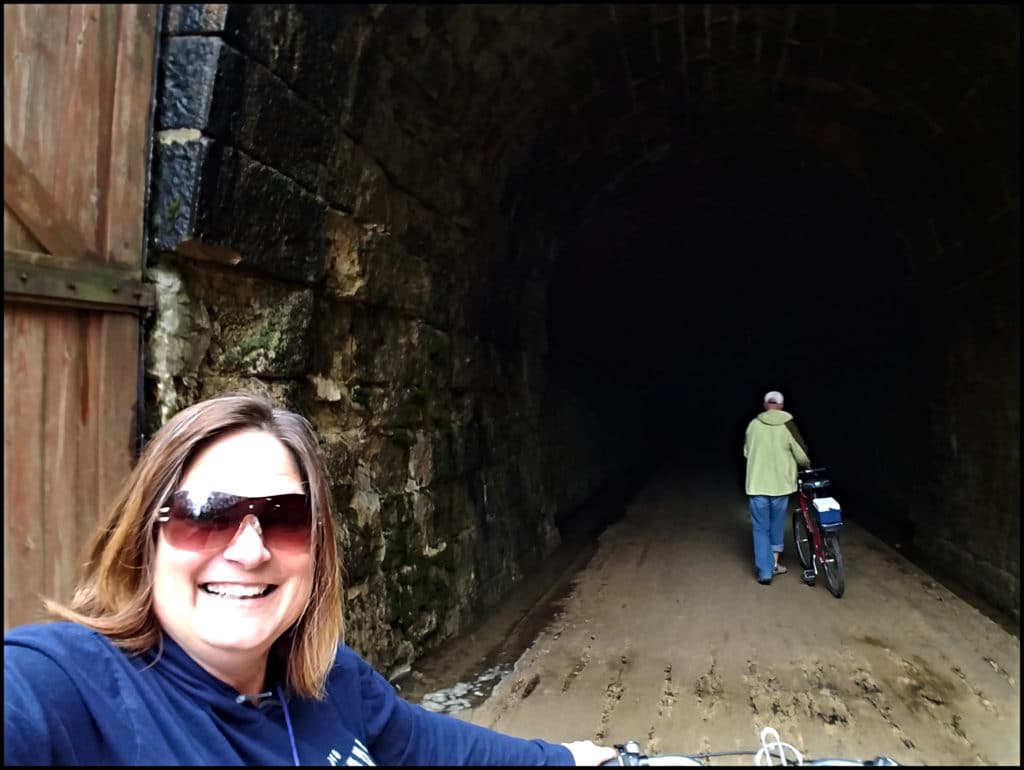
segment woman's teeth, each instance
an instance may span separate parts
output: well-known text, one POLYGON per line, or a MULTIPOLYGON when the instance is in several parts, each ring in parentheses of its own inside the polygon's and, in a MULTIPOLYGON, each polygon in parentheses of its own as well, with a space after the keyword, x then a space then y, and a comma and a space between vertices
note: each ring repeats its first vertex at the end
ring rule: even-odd
POLYGON ((200 586, 204 591, 210 594, 222 597, 244 599, 261 597, 267 594, 272 587, 266 584, 258 585, 245 585, 225 583, 207 583, 200 586))

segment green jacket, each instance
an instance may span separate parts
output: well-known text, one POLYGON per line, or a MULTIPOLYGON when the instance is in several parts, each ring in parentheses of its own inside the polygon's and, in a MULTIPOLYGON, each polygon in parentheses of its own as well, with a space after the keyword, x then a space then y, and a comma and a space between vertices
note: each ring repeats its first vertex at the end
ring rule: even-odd
POLYGON ((766 410, 750 421, 746 430, 743 452, 747 459, 746 472, 746 494, 776 496, 791 494, 796 491, 797 466, 810 467, 810 461, 805 444, 797 429, 792 414, 781 410, 766 410))

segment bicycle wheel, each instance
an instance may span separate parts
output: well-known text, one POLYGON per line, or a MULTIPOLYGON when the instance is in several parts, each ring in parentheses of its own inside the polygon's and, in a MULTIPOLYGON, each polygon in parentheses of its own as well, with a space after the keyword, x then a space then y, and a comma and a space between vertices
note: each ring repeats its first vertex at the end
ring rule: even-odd
POLYGON ((822 564, 827 588, 835 597, 839 598, 843 595, 845 588, 844 566, 837 534, 824 534, 822 543, 825 560, 822 564))
POLYGON ((795 548, 799 562, 804 570, 812 569, 813 564, 813 546, 807 526, 800 508, 796 508, 793 514, 793 535, 795 548))

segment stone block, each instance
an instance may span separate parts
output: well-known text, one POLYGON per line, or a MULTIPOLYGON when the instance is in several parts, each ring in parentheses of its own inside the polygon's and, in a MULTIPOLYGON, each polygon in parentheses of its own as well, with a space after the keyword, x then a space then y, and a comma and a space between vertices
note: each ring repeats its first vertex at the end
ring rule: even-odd
POLYGON ((316 189, 323 174, 322 159, 326 156, 332 137, 324 115, 258 62, 254 62, 217 37, 189 36, 168 39, 161 53, 160 80, 156 115, 158 130, 192 128, 240 149, 295 180, 311 191, 316 189))
POLYGON ((329 5, 311 4, 232 4, 223 36, 229 43, 246 52, 314 104, 325 114, 340 116, 347 111, 352 82, 359 70, 362 50, 373 23, 369 6, 362 4, 329 5))
POLYGON ((315 192, 324 173, 322 164, 333 138, 326 116, 259 63, 248 60, 229 46, 225 46, 221 54, 209 130, 214 136, 222 136, 228 143, 259 159, 263 163, 294 179, 311 192, 315 192))
POLYGON ((326 240, 325 235, 326 206, 287 177, 233 148, 214 143, 207 155, 203 176, 203 196, 196 214, 194 237, 201 243, 186 252, 202 251, 202 244, 221 247, 236 252, 235 262, 263 275, 293 281, 312 283, 322 278, 325 271, 326 240))
POLYGON ((211 141, 197 132, 173 132, 159 132, 155 137, 153 163, 152 191, 149 216, 151 245, 159 250, 170 250, 193 235, 202 186, 205 164, 211 141))
POLYGON ((411 435, 408 463, 408 483, 414 490, 430 487, 439 482, 455 478, 460 471, 456 459, 456 448, 458 444, 457 427, 443 423, 435 427, 417 431, 411 435))
POLYGON ((450 346, 448 334, 420 322, 370 313, 358 313, 353 316, 352 333, 356 340, 355 361, 359 379, 365 382, 384 385, 391 389, 405 389, 405 399, 415 399, 425 403, 447 403, 449 399, 450 346))
POLYGON ((409 476, 409 465, 410 447, 415 441, 417 432, 410 429, 394 428, 386 428, 381 431, 372 433, 367 436, 361 449, 361 453, 375 488, 383 494, 388 495, 403 493, 406 489, 409 476))
POLYGON ((311 284, 324 276, 326 242, 325 233, 326 206, 288 178, 233 148, 199 135, 195 130, 168 131, 157 134, 154 156, 153 192, 150 213, 152 245, 159 250, 174 251, 195 258, 240 266, 270 277, 311 284))
POLYGON ((219 33, 224 31, 228 12, 230 4, 168 4, 164 6, 163 35, 193 35, 219 33))
POLYGON ((222 53, 226 47, 222 40, 216 37, 197 36, 171 37, 165 41, 160 53, 159 80, 155 117, 157 130, 193 128, 202 131, 207 130, 222 53))
MULTIPOLYGON (((333 207, 350 214, 355 210, 357 197, 364 174, 364 167, 373 164, 371 160, 363 153, 355 142, 344 131, 338 130, 324 160, 325 172, 320 182, 318 193, 333 207)), ((371 177, 373 172, 365 172, 371 177)))
POLYGON ((275 284, 232 271, 210 271, 190 267, 184 271, 192 304, 201 305, 209 324, 211 335, 203 367, 207 371, 224 375, 245 376, 300 377, 310 370, 312 343, 313 294, 311 290, 275 284))
POLYGON ((345 535, 344 542, 345 546, 341 555, 341 561, 347 583, 355 583, 379 574, 383 543, 379 523, 358 525, 345 515, 345 509, 340 509, 345 535))
POLYGON ((485 351, 479 339, 456 333, 452 335, 452 388, 457 391, 481 390, 484 386, 485 380, 485 366, 486 360, 485 351))
POLYGON ((326 289, 330 297, 342 300, 354 299, 365 300, 367 279, 366 267, 363 262, 361 248, 364 235, 363 228, 349 215, 331 208, 327 211, 325 219, 325 233, 327 241, 327 251, 325 262, 327 280, 326 289))

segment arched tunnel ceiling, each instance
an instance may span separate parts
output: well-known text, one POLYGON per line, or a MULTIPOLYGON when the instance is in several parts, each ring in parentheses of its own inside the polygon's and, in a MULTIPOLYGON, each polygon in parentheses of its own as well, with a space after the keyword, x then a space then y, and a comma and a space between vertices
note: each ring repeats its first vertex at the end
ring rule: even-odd
POLYGON ((478 5, 231 6, 224 38, 263 63, 337 122, 328 128, 357 139, 398 187, 413 191, 423 205, 476 228, 490 217, 516 217, 564 234, 632 169, 656 166, 666 154, 733 162, 745 150, 764 161, 781 145, 787 147, 787 163, 842 167, 898 221, 920 187, 945 186, 951 204, 970 186, 993 211, 1013 206, 1019 185, 1019 11, 1015 6, 895 5, 478 5), (430 179, 443 172, 462 188, 455 195, 430 179))
MULTIPOLYGON (((838 358, 890 326, 893 338, 901 326, 886 314, 904 303, 911 268, 900 248, 922 227, 958 227, 920 198, 944 188, 938 210, 980 185, 995 212, 1011 203, 1019 184, 1016 160, 1007 164, 1000 151, 1017 147, 1019 14, 1011 7, 801 5, 797 6, 683 5, 382 7, 373 24, 374 47, 389 66, 363 94, 381 94, 408 79, 435 116, 417 131, 414 114, 388 114, 453 169, 460 169, 477 215, 494 205, 524 228, 540 227, 559 247, 550 293, 548 326, 553 344, 623 374, 631 367, 665 371, 666 350, 685 332, 689 356, 711 370, 752 355, 780 334, 801 350, 824 344, 838 358), (770 282, 823 297, 810 326, 794 300, 766 319, 754 312, 770 282)), ((668 380, 688 378, 688 369, 668 380)))
POLYGON ((922 153, 935 148, 964 125, 1002 133, 1018 125, 1014 73, 1019 49, 1019 15, 1013 6, 972 6, 968 11, 945 5, 888 6, 814 5, 788 6, 694 5, 563 5, 377 6, 355 99, 378 99, 393 88, 411 87, 421 92, 424 114, 444 114, 418 134, 415 125, 424 115, 387 114, 454 167, 460 167, 485 190, 495 184, 508 205, 524 197, 557 203, 559 217, 578 208, 620 172, 672 145, 699 142, 724 130, 749 143, 765 132, 798 136, 811 148, 861 174, 870 174, 865 153, 873 152, 879 163, 910 145, 922 153), (369 67, 377 55, 390 67, 369 67))

